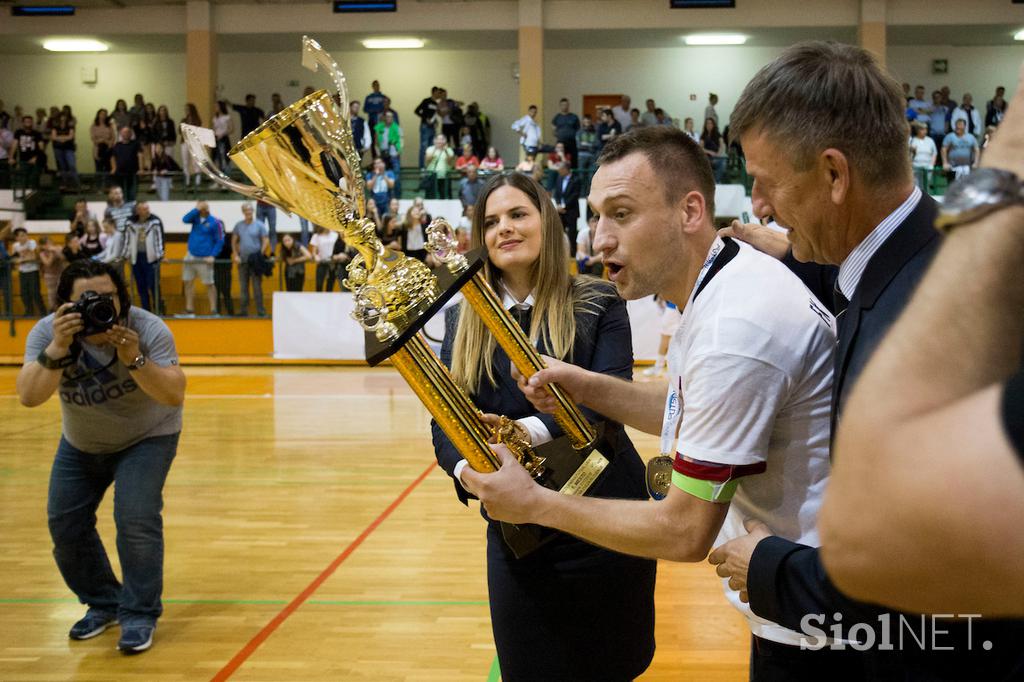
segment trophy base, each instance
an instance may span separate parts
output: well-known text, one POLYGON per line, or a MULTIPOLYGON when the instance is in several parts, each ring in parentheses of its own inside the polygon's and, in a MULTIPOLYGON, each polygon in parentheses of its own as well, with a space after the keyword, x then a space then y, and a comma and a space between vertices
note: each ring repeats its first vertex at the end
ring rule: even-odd
MULTIPOLYGON (((534 448, 534 452, 544 459, 545 472, 536 480, 539 484, 562 493, 572 495, 585 495, 599 479, 609 463, 608 459, 592 448, 577 450, 573 448, 567 436, 562 436, 550 442, 534 448)), ((513 524, 501 522, 500 526, 504 541, 517 559, 524 558, 555 538, 560 531, 533 524, 513 524)), ((596 442, 600 442, 604 432, 604 423, 596 425, 597 437, 596 442)))

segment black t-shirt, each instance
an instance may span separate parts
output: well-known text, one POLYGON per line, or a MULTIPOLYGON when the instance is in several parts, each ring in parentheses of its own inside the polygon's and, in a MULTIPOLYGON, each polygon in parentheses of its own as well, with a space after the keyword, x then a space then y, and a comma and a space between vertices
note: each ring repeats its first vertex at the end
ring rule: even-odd
MULTIPOLYGON (((75 150, 76 146, 73 136, 72 139, 65 141, 53 141, 53 149, 75 150)), ((59 136, 63 136, 69 134, 74 135, 74 127, 70 126, 59 127, 55 125, 54 129, 59 136)))
POLYGON ((22 128, 15 133, 16 146, 19 160, 26 163, 33 162, 37 160, 42 140, 42 135, 38 132, 34 130, 26 130, 22 128))
POLYGON ((136 174, 139 170, 138 157, 140 149, 140 143, 136 140, 131 140, 128 142, 117 142, 114 146, 112 151, 116 164, 116 173, 120 175, 136 174))
POLYGON ((1024 369, 1010 379, 1005 386, 1002 401, 1002 416, 1004 427, 1012 445, 1024 464, 1024 369))
POLYGON ((438 109, 437 102, 430 97, 423 99, 417 107, 414 112, 421 120, 421 125, 430 126, 434 124, 438 109))
POLYGON ((257 128, 264 117, 264 112, 260 108, 240 105, 233 105, 233 109, 239 114, 240 120, 241 134, 243 137, 253 130, 257 128))

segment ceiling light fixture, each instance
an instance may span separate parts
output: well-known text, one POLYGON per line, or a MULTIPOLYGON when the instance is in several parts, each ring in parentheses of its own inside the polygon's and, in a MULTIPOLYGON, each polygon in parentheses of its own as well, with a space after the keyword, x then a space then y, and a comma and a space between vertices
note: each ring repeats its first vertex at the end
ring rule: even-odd
POLYGON ((43 41, 43 46, 45 50, 56 52, 103 52, 108 50, 109 46, 102 42, 91 39, 48 39, 43 41))
POLYGON ((367 39, 362 41, 363 46, 368 49, 415 49, 424 47, 424 41, 420 39, 410 38, 382 38, 378 39, 367 39))
POLYGON ((740 34, 692 34, 684 38, 687 45, 699 46, 718 45, 741 45, 746 43, 748 36, 740 34))
POLYGON ((1019 41, 1024 41, 1024 29, 1022 29, 1014 34, 1014 40, 1019 41))

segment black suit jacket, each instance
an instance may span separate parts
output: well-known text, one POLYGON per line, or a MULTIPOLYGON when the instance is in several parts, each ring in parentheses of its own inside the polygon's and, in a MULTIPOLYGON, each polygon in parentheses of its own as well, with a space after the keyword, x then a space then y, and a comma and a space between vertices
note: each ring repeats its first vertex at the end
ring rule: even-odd
MULTIPOLYGON (((879 343, 905 307, 942 241, 933 225, 938 205, 927 195, 871 258, 839 324, 832 398, 832 431, 833 435, 849 393, 879 343)), ((882 637, 878 617, 887 615, 894 624, 890 634, 896 638, 901 616, 919 627, 920 617, 849 599, 834 586, 823 568, 818 549, 773 536, 760 542, 751 557, 747 581, 751 609, 760 616, 800 632, 802 619, 809 614, 823 614, 824 620, 813 625, 825 631, 838 622, 846 633, 855 622, 874 626, 876 644, 882 637)), ((972 622, 972 651, 967 651, 967 622, 939 625, 950 634, 937 636, 939 646, 956 646, 955 651, 904 651, 882 652, 872 647, 864 658, 866 680, 915 680, 1020 679, 1024 672, 1024 627, 1016 621, 981 621, 972 622), (986 639, 995 642, 992 652, 983 652, 979 644, 986 639)), ((839 268, 796 263, 790 255, 786 262, 823 303, 833 308, 833 287, 839 268)), ((906 633, 904 642, 914 644, 906 633)))
MULTIPOLYGON (((570 175, 564 193, 562 189, 563 179, 559 174, 554 181, 554 186, 553 197, 556 203, 564 204, 565 208, 565 212, 561 215, 564 226, 570 224, 575 225, 580 215, 579 202, 581 191, 580 182, 574 175, 570 175)), ((571 245, 575 250, 575 244, 571 245)))

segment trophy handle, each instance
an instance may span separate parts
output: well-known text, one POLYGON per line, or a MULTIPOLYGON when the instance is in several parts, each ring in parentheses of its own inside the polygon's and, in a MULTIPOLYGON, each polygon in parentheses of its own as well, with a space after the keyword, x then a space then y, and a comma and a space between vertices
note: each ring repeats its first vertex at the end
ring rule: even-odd
POLYGON ((349 106, 346 79, 333 58, 320 45, 316 40, 307 36, 303 36, 302 63, 303 67, 315 73, 320 65, 324 68, 333 81, 338 92, 340 103, 340 110, 344 116, 348 116, 349 106))
MULTIPOLYGON (((266 191, 251 185, 233 180, 219 169, 213 162, 206 147, 214 147, 216 143, 212 129, 181 123, 180 128, 183 139, 191 155, 194 162, 205 175, 218 184, 252 199, 277 204, 268 195, 266 191)), ((288 208, 281 206, 283 210, 290 212, 288 208)))

